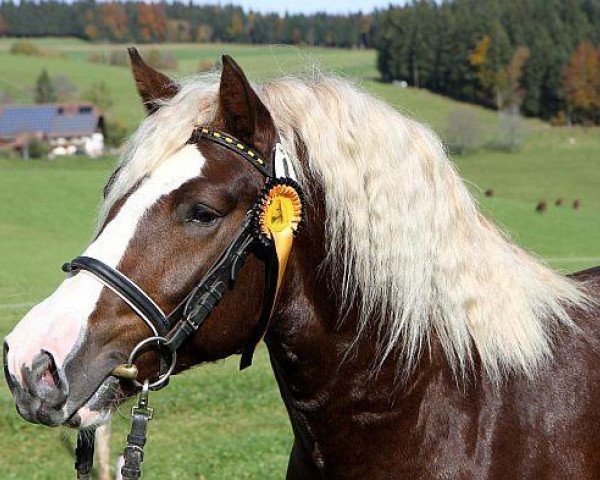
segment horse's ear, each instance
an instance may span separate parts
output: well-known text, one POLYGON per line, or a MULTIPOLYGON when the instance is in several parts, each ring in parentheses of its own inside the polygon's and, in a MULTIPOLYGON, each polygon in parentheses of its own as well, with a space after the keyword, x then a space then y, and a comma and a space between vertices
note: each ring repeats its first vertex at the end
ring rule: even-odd
POLYGON ((249 84, 246 76, 238 64, 229 55, 223 55, 222 60, 222 69, 219 94, 219 118, 223 124, 223 128, 232 135, 243 141, 253 145, 267 155, 274 142, 275 127, 269 111, 249 84))
POLYGON ((131 66, 137 89, 145 107, 150 115, 159 108, 156 101, 160 99, 169 99, 176 95, 179 90, 179 86, 168 77, 154 69, 144 62, 136 48, 130 46, 127 50, 131 61, 131 66))

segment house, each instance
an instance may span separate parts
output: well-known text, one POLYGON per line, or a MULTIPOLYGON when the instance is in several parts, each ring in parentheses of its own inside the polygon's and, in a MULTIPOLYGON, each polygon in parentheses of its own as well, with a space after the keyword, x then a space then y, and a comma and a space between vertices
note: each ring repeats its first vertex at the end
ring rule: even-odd
POLYGON ((0 148, 10 148, 21 152, 27 158, 30 144, 34 139, 45 143, 49 146, 51 156, 79 154, 88 155, 94 157, 101 155, 104 150, 104 136, 105 132, 104 119, 97 107, 91 103, 47 104, 25 106, 21 105, 11 105, 0 107, 0 148))

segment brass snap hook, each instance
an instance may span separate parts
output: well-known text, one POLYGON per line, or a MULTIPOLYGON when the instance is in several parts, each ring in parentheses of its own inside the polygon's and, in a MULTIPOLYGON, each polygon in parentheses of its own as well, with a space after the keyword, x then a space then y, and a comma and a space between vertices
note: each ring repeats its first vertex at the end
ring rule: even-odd
POLYGON ((130 364, 121 364, 114 368, 111 374, 116 377, 128 380, 136 380, 138 375, 138 370, 135 364, 128 365, 130 364))

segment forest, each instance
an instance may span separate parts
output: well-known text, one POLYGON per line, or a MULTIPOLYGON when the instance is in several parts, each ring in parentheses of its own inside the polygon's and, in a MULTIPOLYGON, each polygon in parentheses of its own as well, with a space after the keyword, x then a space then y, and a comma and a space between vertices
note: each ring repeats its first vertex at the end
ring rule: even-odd
POLYGON ((494 109, 543 118, 557 124, 600 124, 600 0, 413 0, 401 6, 391 6, 386 9, 343 15, 262 13, 232 5, 197 5, 190 2, 141 2, 81 0, 70 2, 54 0, 0 0, 0 36, 22 37, 71 36, 95 42, 116 42, 155 43, 170 42, 282 44, 351 48, 376 48, 378 57, 377 64, 382 80, 430 90, 459 100, 480 104, 494 109))
POLYGON ((376 36, 376 14, 331 15, 320 13, 309 15, 298 14, 281 16, 275 13, 259 13, 232 5, 199 5, 177 1, 171 2, 100 2, 93 0, 79 0, 72 2, 55 1, 3 0, 0 4, 0 36, 72 36, 90 40, 105 40, 118 42, 131 41, 149 43, 166 42, 228 42, 260 44, 304 44, 337 47, 373 47, 376 36))
POLYGON ((401 7, 393 7, 384 12, 378 20, 378 68, 384 80, 405 82, 411 86, 428 89, 456 99, 477 103, 501 110, 520 110, 523 114, 552 120, 556 123, 600 123, 600 0, 455 0, 446 2, 416 1, 401 7))

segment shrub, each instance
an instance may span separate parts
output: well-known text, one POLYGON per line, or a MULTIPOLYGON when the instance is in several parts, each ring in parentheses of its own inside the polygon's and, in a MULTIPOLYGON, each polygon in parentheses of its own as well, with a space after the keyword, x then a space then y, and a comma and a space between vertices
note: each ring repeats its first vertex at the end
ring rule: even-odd
MULTIPOLYGON (((162 52, 157 49, 152 49, 146 52, 142 52, 148 64, 158 69, 167 69, 174 70, 178 68, 178 60, 172 52, 162 52)), ((89 62, 96 63, 107 64, 115 66, 129 66, 129 57, 126 51, 122 49, 114 49, 107 55, 101 52, 96 52, 92 53, 87 57, 89 62)))
POLYGON ((527 136, 527 129, 522 117, 518 112, 499 112, 498 121, 494 138, 487 146, 491 150, 510 152, 515 152, 520 150, 527 136))
POLYGON ((92 63, 106 64, 110 65, 119 66, 128 66, 128 57, 125 51, 121 49, 116 50, 111 50, 108 54, 101 52, 95 52, 88 55, 87 60, 92 63))
POLYGON ((101 111, 105 111, 109 109, 114 103, 111 93, 108 87, 104 81, 94 82, 91 87, 84 92, 82 96, 82 99, 90 102, 97 106, 101 111))
POLYGON ((214 70, 215 70, 216 66, 214 62, 206 60, 202 60, 198 62, 197 67, 196 69, 197 73, 203 73, 210 72, 214 70))
POLYGON ((35 103, 51 103, 59 101, 64 102, 71 100, 77 96, 78 88, 71 82, 67 76, 63 75, 59 75, 52 77, 49 75, 46 69, 44 69, 37 78, 35 86, 33 90, 33 98, 35 103))
POLYGON ((36 159, 45 158, 49 155, 50 150, 49 146, 41 140, 34 138, 32 138, 25 147, 27 150, 29 158, 36 159))
POLYGON ((42 51, 33 43, 29 41, 25 40, 20 40, 13 43, 10 48, 9 52, 10 54, 19 55, 42 56, 42 51))
POLYGON ((568 125, 569 122, 567 116, 563 110, 559 110, 550 120, 550 122, 552 126, 563 126, 568 125))
POLYGON ((59 76, 52 77, 51 81, 57 100, 62 102, 71 100, 76 97, 78 92, 78 88, 71 82, 67 76, 63 75, 57 75, 59 76))
POLYGON ((482 139, 483 135, 480 118, 475 109, 464 107, 458 107, 451 111, 446 121, 446 126, 444 130, 444 136, 448 150, 451 153, 462 155, 472 152, 480 148, 483 143, 482 139))
POLYGON ((0 106, 9 104, 14 103, 14 100, 12 94, 7 90, 0 90, 0 106))
POLYGON ((161 68, 163 68, 172 70, 176 70, 178 67, 178 63, 177 59, 173 53, 171 52, 166 52, 162 54, 162 63, 161 68))
POLYGON ((105 144, 110 147, 119 147, 124 142, 128 135, 128 130, 126 126, 117 118, 106 117, 105 120, 105 144))
POLYGON ((22 154, 21 156, 18 151, 14 149, 13 148, 0 146, 0 157, 4 159, 10 159, 8 160, 18 159, 22 158, 22 154))
POLYGON ((173 70, 178 68, 178 63, 176 57, 170 52, 164 52, 164 53, 157 49, 150 49, 145 55, 148 64, 157 69, 169 69, 173 70))
POLYGON ((92 63, 104 63, 105 59, 104 55, 100 53, 95 52, 88 55, 87 60, 92 63))
POLYGON ((129 58, 126 51, 122 49, 112 50, 109 55, 109 64, 116 66, 129 66, 129 58))

